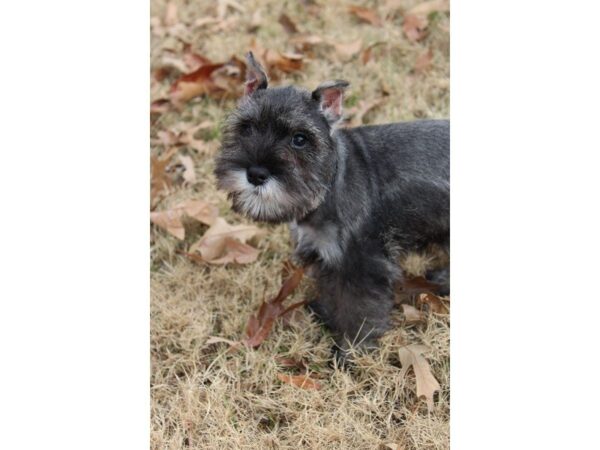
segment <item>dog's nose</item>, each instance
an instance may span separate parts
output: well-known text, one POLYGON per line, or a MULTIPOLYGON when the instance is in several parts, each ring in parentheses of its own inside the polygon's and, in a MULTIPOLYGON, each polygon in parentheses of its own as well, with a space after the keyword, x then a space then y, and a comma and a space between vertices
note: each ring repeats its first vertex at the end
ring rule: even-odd
POLYGON ((269 171, 265 168, 261 166, 251 166, 247 171, 247 178, 249 182, 256 186, 260 186, 266 182, 270 175, 269 171))

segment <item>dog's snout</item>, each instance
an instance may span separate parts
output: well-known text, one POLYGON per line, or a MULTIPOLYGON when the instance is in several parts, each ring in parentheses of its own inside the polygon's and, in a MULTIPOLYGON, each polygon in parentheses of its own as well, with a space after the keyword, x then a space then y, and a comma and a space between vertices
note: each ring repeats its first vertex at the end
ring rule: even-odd
POLYGON ((249 182, 256 186, 260 186, 266 182, 270 175, 270 173, 265 167, 259 166, 251 166, 247 171, 247 178, 249 182))

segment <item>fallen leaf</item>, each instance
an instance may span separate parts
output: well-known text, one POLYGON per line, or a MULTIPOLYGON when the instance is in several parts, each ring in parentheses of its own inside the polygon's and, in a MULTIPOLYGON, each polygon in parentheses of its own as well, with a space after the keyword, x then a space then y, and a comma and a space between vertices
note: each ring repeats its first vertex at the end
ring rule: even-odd
POLYGON ((229 263, 246 264, 256 261, 259 253, 259 250, 247 244, 242 243, 234 238, 225 238, 223 250, 224 256, 207 262, 214 264, 225 264, 229 263))
POLYGON ((167 211, 151 212, 150 215, 151 222, 163 229, 182 241, 185 237, 185 230, 181 218, 181 213, 177 210, 165 210, 167 211))
POLYGON ((350 12, 361 20, 370 24, 377 27, 381 27, 383 23, 381 19, 377 13, 371 9, 363 7, 357 6, 351 6, 348 8, 350 12))
POLYGON ((295 23, 284 13, 282 13, 279 17, 278 21, 282 26, 287 33, 290 34, 294 34, 298 32, 298 29, 295 23))
POLYGON ((296 53, 282 53, 277 51, 267 50, 264 57, 266 64, 269 69, 275 68, 283 72, 288 73, 296 72, 302 69, 303 61, 303 55, 296 53))
POLYGON ((173 183, 170 173, 167 170, 171 159, 177 149, 173 148, 160 157, 151 156, 151 207, 153 208, 161 197, 165 190, 169 189, 173 183))
POLYGON ((192 158, 189 156, 179 155, 179 159, 181 163, 184 167, 184 171, 182 175, 186 183, 192 184, 196 182, 196 177, 194 164, 192 158))
POLYGON ((402 29, 409 41, 416 42, 421 40, 426 37, 427 33, 428 20, 426 16, 406 14, 402 25, 402 29))
POLYGON ((321 385, 307 374, 301 375, 290 375, 278 373, 277 376, 279 380, 283 382, 294 386, 299 388, 306 389, 312 389, 317 390, 321 389, 321 385))
POLYGON ((219 210, 215 205, 199 200, 189 200, 178 204, 176 207, 182 209, 185 214, 190 217, 206 225, 212 225, 218 217, 219 210))
POLYGON ((433 53, 431 49, 428 49, 427 51, 418 56, 415 62, 414 69, 415 73, 422 73, 429 69, 431 65, 433 58, 433 53))
POLYGON ((196 220, 208 225, 214 223, 218 215, 218 208, 215 206, 200 200, 190 200, 178 204, 174 207, 168 210, 151 212, 150 217, 151 221, 159 227, 164 229, 171 234, 181 240, 185 239, 185 230, 182 222, 182 218, 184 214, 196 220))
POLYGON ((449 10, 449 0, 431 0, 417 5, 409 10, 405 13, 402 28, 407 38, 412 42, 416 42, 423 39, 427 34, 427 27, 429 23, 428 15, 434 12, 440 11, 440 12, 449 10))
POLYGON ((165 53, 162 57, 160 61, 161 67, 162 70, 166 70, 168 72, 172 72, 168 69, 175 69, 177 72, 185 74, 190 72, 187 64, 179 57, 175 55, 170 53, 165 53))
POLYGON ((402 304, 403 313, 405 318, 406 323, 416 323, 426 321, 427 319, 426 314, 411 305, 406 304, 402 304))
POLYGON ((349 60, 361 51, 362 45, 362 41, 360 38, 352 42, 343 44, 335 43, 333 45, 336 50, 337 54, 345 60, 349 60))
POLYGON ((283 52, 271 49, 266 49, 255 40, 257 39, 252 39, 250 45, 250 49, 258 61, 267 71, 272 79, 278 79, 279 75, 279 72, 292 73, 301 70, 303 66, 303 61, 304 55, 299 53, 283 52))
POLYGON ((214 72, 224 66, 224 63, 219 63, 217 64, 212 64, 204 65, 192 73, 184 75, 176 80, 171 87, 170 94, 172 99, 178 102, 184 102, 201 95, 209 94, 219 89, 212 80, 211 75, 214 72))
POLYGON ((195 134, 200 130, 213 128, 215 123, 209 120, 205 120, 199 124, 190 125, 181 123, 168 130, 161 130, 157 132, 157 136, 158 140, 166 149, 175 146, 187 146, 201 153, 206 153, 209 148, 204 140, 200 139, 196 139, 195 134))
POLYGON ((417 301, 417 305, 422 309, 438 314, 446 315, 449 314, 449 309, 448 302, 443 300, 442 298, 434 294, 427 292, 419 295, 417 301))
POLYGON ((192 72, 198 70, 201 66, 206 65, 212 64, 212 62, 207 58, 199 54, 192 51, 190 43, 185 43, 183 51, 183 60, 186 66, 188 72, 192 72))
POLYGON ((199 253, 204 261, 215 264, 225 264, 229 262, 236 262, 241 264, 251 262, 255 260, 258 253, 256 249, 246 244, 246 241, 258 235, 262 234, 262 230, 255 226, 251 225, 230 225, 224 218, 218 217, 213 222, 210 227, 200 239, 190 247, 190 253, 199 253))
POLYGON ((301 51, 305 51, 309 50, 316 45, 323 43, 324 41, 320 36, 308 34, 302 35, 296 35, 290 39, 290 44, 294 45, 296 49, 301 51))
POLYGON ((160 114, 169 111, 171 108, 171 104, 169 99, 157 99, 151 103, 151 109, 150 107, 151 114, 160 114))
POLYGON ((305 304, 305 301, 295 303, 286 308, 282 304, 285 299, 296 289, 302 278, 304 273, 303 269, 299 268, 283 283, 276 297, 269 301, 262 303, 257 313, 250 316, 246 329, 247 338, 243 341, 247 345, 254 348, 258 347, 267 337, 276 319, 286 314, 296 308, 305 304))
POLYGON ((421 354, 429 350, 427 346, 418 344, 412 344, 398 348, 400 362, 402 366, 400 373, 401 378, 405 376, 409 369, 412 365, 416 380, 416 391, 417 397, 425 397, 429 412, 433 409, 434 405, 433 394, 441 388, 438 382, 432 374, 431 369, 428 362, 421 354))
POLYGON ((179 19, 178 18, 178 9, 176 3, 173 1, 169 1, 166 6, 166 10, 164 22, 167 27, 171 27, 178 23, 179 19))

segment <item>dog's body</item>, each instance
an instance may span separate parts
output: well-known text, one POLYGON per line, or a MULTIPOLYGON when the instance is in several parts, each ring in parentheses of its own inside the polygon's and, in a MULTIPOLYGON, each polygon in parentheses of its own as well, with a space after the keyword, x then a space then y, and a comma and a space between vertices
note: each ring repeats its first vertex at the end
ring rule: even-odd
POLYGON ((402 278, 397 258, 405 251, 420 250, 431 244, 449 247, 449 121, 435 120, 341 129, 334 127, 341 117, 342 92, 348 83, 338 81, 325 83, 311 93, 292 86, 268 90, 265 73, 249 54, 250 73, 245 96, 225 127, 223 146, 215 171, 220 187, 228 191, 233 200, 233 208, 257 220, 289 223, 296 246, 295 255, 303 265, 309 266, 317 281, 318 297, 310 307, 335 333, 338 346, 345 349, 348 343, 370 344, 388 328, 390 311, 394 301, 394 287, 402 278))

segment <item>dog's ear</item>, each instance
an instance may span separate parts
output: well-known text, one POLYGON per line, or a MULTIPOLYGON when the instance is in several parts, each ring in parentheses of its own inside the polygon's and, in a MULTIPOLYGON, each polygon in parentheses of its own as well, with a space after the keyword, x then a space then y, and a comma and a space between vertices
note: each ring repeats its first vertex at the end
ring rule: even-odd
POLYGON ((244 95, 252 95, 257 90, 262 89, 266 89, 268 85, 268 78, 262 66, 256 61, 252 52, 247 52, 246 57, 247 66, 246 73, 246 78, 244 95))
POLYGON ((312 93, 312 98, 320 103, 320 109, 330 124, 334 124, 342 118, 343 108, 343 94, 345 90, 349 85, 349 82, 342 80, 333 80, 324 82, 317 87, 312 93))

